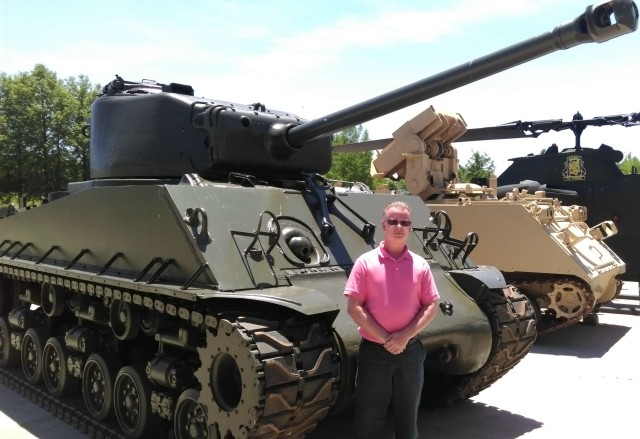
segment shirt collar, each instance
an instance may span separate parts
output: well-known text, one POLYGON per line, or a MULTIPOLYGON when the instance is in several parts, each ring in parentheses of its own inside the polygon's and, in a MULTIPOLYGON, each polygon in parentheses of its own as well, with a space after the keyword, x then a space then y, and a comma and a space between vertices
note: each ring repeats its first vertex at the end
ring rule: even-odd
MULTIPOLYGON (((379 257, 384 258, 393 259, 395 260, 384 247, 384 241, 382 241, 378 247, 378 251, 379 257)), ((407 259, 411 259, 411 254, 410 256, 409 250, 406 244, 405 244, 403 252, 399 258, 397 260, 407 259)))

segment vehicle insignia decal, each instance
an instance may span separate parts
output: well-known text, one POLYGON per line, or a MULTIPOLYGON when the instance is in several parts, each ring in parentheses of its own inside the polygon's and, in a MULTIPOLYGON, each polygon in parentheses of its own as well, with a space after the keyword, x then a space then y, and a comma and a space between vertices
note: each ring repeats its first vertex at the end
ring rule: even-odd
POLYGON ((586 180, 586 171, 584 167, 584 163, 582 157, 578 155, 567 156, 562 174, 564 181, 571 181, 586 180))

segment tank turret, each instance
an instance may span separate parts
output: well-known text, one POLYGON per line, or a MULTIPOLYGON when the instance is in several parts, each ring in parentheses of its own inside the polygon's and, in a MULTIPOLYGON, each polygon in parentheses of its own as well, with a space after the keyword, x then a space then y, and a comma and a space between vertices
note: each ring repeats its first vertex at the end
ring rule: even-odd
POLYGON ((600 43, 636 30, 638 14, 636 4, 628 0, 615 0, 590 6, 577 18, 548 32, 436 74, 403 87, 317 119, 306 121, 291 113, 269 110, 261 103, 246 105, 195 97, 192 87, 179 84, 133 83, 117 79, 105 87, 104 95, 95 102, 92 110, 90 155, 91 175, 93 179, 146 177, 177 178, 186 173, 198 173, 205 177, 221 173, 238 172, 280 176, 301 172, 327 172, 331 165, 331 144, 330 135, 345 128, 365 122, 474 82, 515 66, 559 50, 566 50, 584 43, 600 43))
MULTIPOLYGON (((382 241, 381 210, 397 198, 365 191, 339 193, 320 174, 331 168, 331 133, 447 91, 550 52, 593 41, 599 42, 633 31, 637 25, 637 6, 628 0, 614 0, 588 8, 578 19, 549 33, 347 109, 308 122, 286 112, 267 110, 262 103, 243 105, 197 97, 189 85, 133 82, 117 78, 93 104, 90 134, 92 180, 69 184, 69 195, 58 194, 46 204, 30 210, 17 209, 0 220, 0 372, 3 381, 95 437, 268 439, 305 437, 328 413, 349 407, 352 400, 360 334, 345 309, 344 286, 355 259, 382 241)), ((443 405, 470 398, 502 377, 529 352, 537 336, 535 309, 525 296, 509 285, 496 267, 475 265, 469 257, 476 238, 455 241, 417 196, 400 197, 411 207, 413 225, 407 246, 429 262, 442 299, 435 320, 418 337, 426 352, 424 405, 443 405)))

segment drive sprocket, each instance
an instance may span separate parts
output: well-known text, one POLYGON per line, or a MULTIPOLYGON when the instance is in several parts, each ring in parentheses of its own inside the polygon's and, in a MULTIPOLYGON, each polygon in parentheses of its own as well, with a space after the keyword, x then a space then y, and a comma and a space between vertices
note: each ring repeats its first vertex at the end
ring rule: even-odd
POLYGON ((253 438, 302 437, 314 427, 326 415, 337 396, 337 381, 339 370, 333 336, 326 326, 317 321, 289 326, 281 323, 263 320, 232 320, 221 319, 215 328, 207 328, 206 346, 198 349, 201 365, 194 375, 201 385, 198 401, 206 411, 209 438, 228 438, 240 439, 253 438))
POLYGON ((577 319, 587 315, 594 305, 593 300, 590 301, 590 295, 584 289, 572 282, 562 282, 553 284, 553 291, 548 294, 550 302, 548 306, 550 310, 554 311, 557 318, 577 319))

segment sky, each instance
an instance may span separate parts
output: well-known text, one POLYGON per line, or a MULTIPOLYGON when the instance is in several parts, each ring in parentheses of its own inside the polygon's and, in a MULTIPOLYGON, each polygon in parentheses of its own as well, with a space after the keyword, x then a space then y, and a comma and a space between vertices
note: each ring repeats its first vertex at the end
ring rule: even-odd
MULTIPOLYGON (((314 2, 286 0, 183 0, 179 1, 0 0, 0 71, 9 75, 30 71, 40 62, 62 79, 84 75, 95 84, 107 84, 117 74, 130 81, 149 79, 164 83, 176 82, 192 85, 197 96, 244 104, 261 102, 271 109, 291 112, 307 120, 316 119, 553 30, 557 26, 570 22, 599 1, 555 0, 470 0, 446 1, 318 0, 314 2)), ((372 140, 390 137, 395 129, 430 105, 439 111, 461 114, 469 128, 498 125, 518 120, 571 119, 578 110, 584 118, 640 112, 640 31, 602 43, 588 43, 566 50, 560 50, 362 124, 372 140)), ((561 149, 574 146, 574 137, 568 130, 531 139, 455 143, 461 164, 465 164, 474 151, 489 154, 499 175, 510 163, 507 159, 538 152, 555 142, 561 149)), ((583 147, 597 147, 603 143, 640 157, 640 127, 588 127, 581 136, 583 147)))

